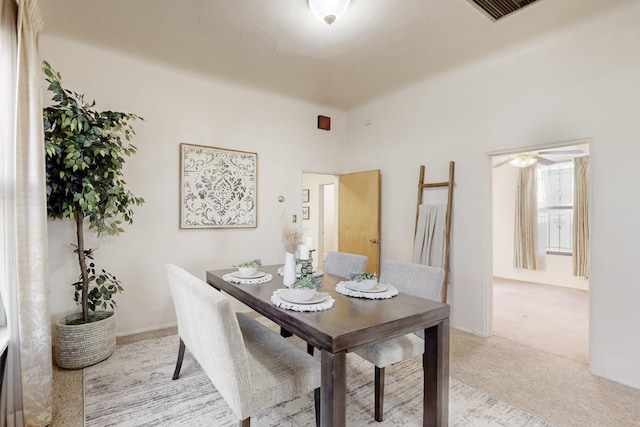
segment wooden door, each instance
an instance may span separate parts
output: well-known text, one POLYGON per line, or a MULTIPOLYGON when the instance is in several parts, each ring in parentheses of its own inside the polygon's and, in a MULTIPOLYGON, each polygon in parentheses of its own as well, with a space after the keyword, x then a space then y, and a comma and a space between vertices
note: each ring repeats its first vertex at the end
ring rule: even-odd
POLYGON ((338 245, 338 251, 365 255, 369 258, 366 271, 379 273, 380 255, 380 209, 381 181, 380 170, 367 171, 340 175, 339 180, 339 187, 338 226, 339 230, 338 245))

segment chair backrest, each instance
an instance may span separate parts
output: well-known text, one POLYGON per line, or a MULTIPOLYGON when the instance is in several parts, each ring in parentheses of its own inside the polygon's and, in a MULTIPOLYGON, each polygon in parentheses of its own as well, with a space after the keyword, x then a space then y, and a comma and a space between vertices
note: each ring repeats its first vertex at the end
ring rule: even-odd
POLYGON ((349 278, 350 273, 360 273, 364 272, 368 261, 368 256, 333 251, 328 253, 323 268, 323 272, 345 278, 349 278))
POLYGON ((442 268, 410 263, 406 263, 395 261, 385 260, 382 265, 380 278, 379 279, 380 283, 390 284, 397 288, 400 292, 435 301, 440 302, 444 275, 444 271, 442 268))
POLYGON ((244 390, 250 390, 251 385, 247 352, 236 314, 232 311, 229 299, 223 294, 184 270, 172 264, 167 264, 168 279, 177 317, 178 333, 185 345, 198 362, 234 412, 239 415, 244 412, 240 409, 246 407, 244 390))

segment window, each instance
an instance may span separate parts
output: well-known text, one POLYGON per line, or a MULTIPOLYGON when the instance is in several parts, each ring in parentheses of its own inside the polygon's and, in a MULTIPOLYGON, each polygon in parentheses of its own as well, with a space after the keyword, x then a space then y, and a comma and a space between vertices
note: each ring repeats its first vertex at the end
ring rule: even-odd
POLYGON ((574 177, 572 160, 564 162, 559 162, 549 166, 544 166, 539 169, 538 202, 539 214, 539 222, 546 232, 547 242, 546 252, 550 254, 571 255, 573 251, 572 245, 573 215, 573 181, 574 177))

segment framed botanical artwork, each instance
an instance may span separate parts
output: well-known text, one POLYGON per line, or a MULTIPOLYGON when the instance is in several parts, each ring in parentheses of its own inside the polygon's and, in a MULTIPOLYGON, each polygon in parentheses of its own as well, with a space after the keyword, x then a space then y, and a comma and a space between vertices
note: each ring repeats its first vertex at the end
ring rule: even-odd
POLYGON ((188 229, 197 228, 246 228, 257 227, 257 153, 181 143, 180 148, 180 228, 188 229))
POLYGON ((309 206, 303 206, 302 211, 303 220, 309 220, 309 206))
POLYGON ((302 202, 304 203, 308 203, 310 199, 308 198, 310 197, 309 193, 309 189, 303 189, 302 192, 302 202))

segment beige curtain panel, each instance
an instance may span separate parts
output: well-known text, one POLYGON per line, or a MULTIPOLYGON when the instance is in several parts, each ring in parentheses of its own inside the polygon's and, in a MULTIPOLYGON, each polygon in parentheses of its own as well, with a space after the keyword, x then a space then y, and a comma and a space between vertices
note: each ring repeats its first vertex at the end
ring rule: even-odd
POLYGON ((514 268, 527 269, 535 270, 537 267, 537 194, 536 171, 535 166, 529 166, 518 170, 516 198, 514 238, 514 268))
POLYGON ((589 275, 589 156, 579 157, 574 159, 574 199, 573 222, 573 275, 587 278, 589 275))
POLYGON ((2 128, 2 145, 0 149, 2 188, 0 204, 0 239, 2 239, 0 289, 6 309, 7 329, 9 340, 0 422, 0 426, 20 427, 29 426, 43 427, 51 424, 52 357, 48 281, 45 161, 41 93, 43 77, 37 43, 38 34, 42 25, 37 0, 0 0, 1 47, 2 128))

